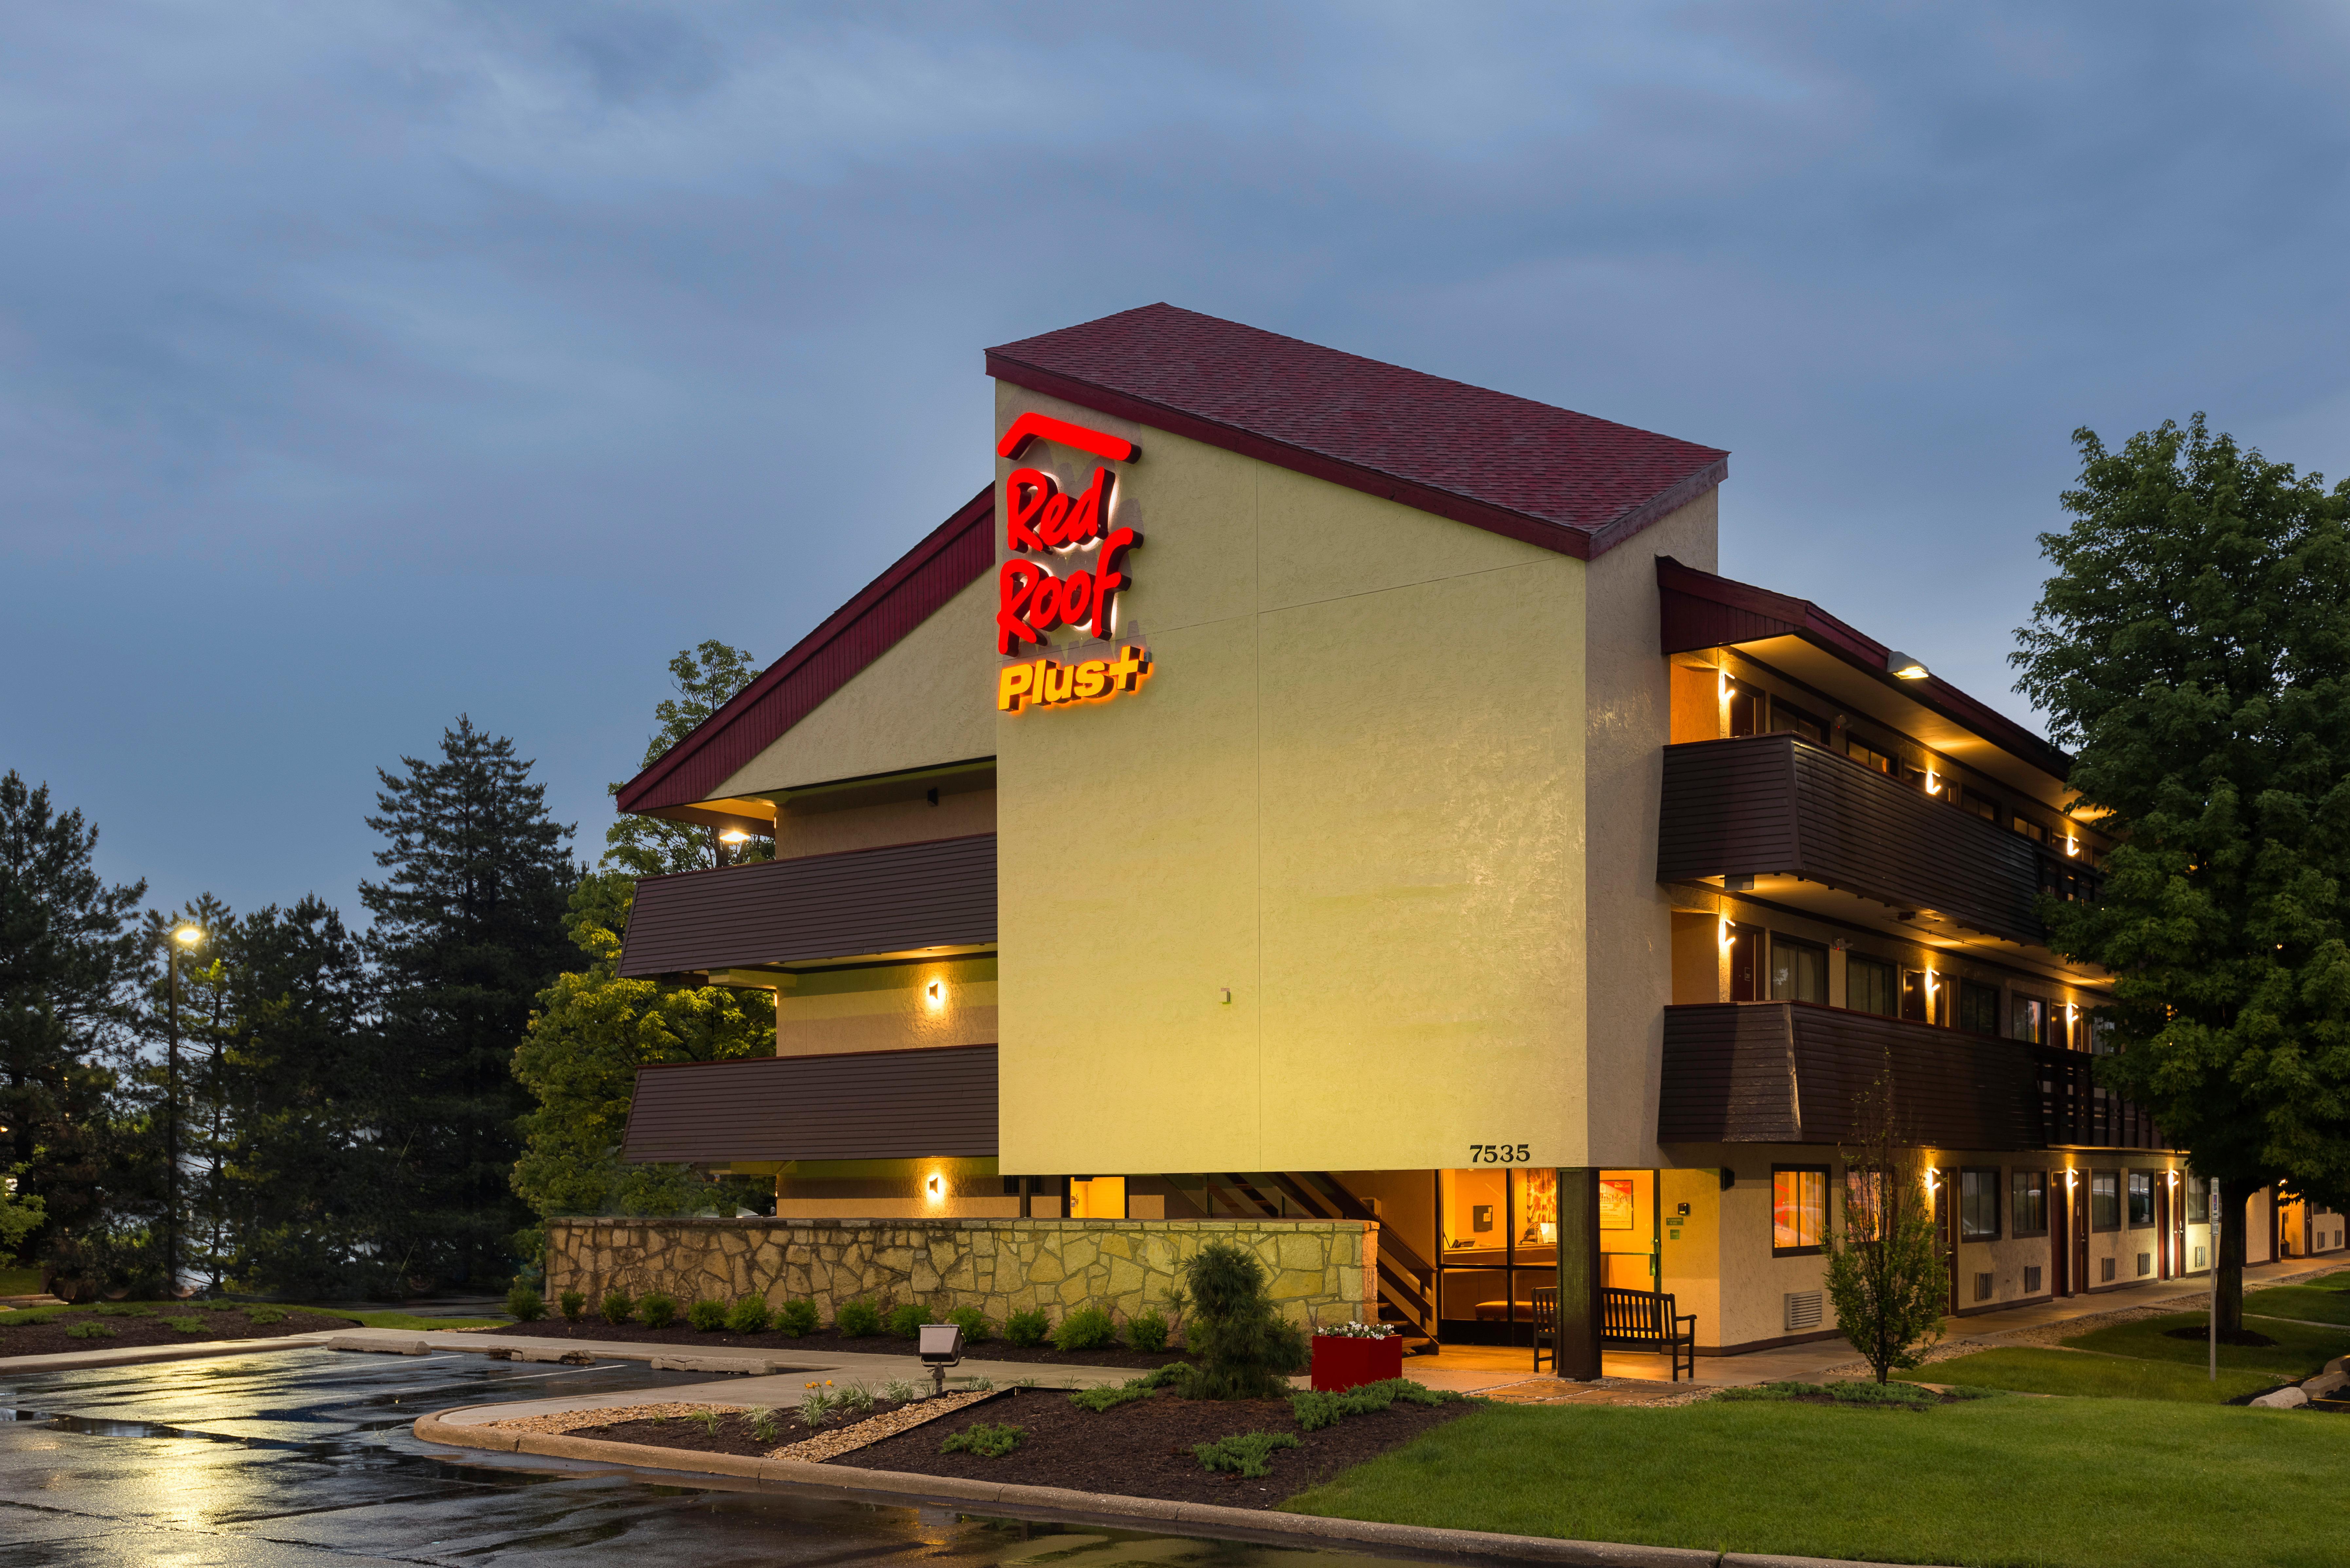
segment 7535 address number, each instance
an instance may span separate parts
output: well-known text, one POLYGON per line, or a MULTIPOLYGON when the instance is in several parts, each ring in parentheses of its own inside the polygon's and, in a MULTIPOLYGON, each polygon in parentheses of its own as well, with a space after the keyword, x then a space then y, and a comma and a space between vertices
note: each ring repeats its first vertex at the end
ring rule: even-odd
POLYGON ((1470 1146, 1470 1165, 1531 1163, 1530 1146, 1524 1143, 1513 1144, 1473 1144, 1470 1146))

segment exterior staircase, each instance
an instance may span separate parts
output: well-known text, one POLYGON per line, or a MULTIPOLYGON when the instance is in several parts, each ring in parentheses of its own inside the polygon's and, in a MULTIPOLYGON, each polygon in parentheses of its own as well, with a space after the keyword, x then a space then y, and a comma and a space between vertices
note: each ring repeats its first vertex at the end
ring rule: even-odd
MULTIPOLYGON (((1211 1173, 1206 1179, 1210 1212, 1221 1203, 1240 1213, 1278 1217, 1378 1221, 1378 1216, 1334 1176, 1326 1172, 1278 1172, 1274 1173, 1211 1173)), ((1438 1348, 1434 1270, 1391 1228, 1382 1224, 1378 1235, 1377 1274, 1378 1320, 1398 1331, 1407 1355, 1432 1353, 1438 1348)))

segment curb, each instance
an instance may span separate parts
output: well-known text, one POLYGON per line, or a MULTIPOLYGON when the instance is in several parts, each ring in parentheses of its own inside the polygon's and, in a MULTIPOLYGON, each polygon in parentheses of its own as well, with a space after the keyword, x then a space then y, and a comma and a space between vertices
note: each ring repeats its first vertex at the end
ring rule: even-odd
POLYGON ((1405 1551, 1419 1555, 1458 1560, 1498 1560, 1562 1565, 1565 1568, 1898 1568, 1889 1564, 1547 1538, 1285 1513, 1072 1490, 868 1469, 833 1464, 760 1459, 518 1431, 499 1431, 443 1418, 501 1407, 479 1405, 418 1417, 411 1429, 419 1440, 452 1447, 743 1479, 910 1503, 984 1504, 1014 1511, 1120 1525, 1181 1526, 1186 1533, 1279 1543, 1338 1542, 1405 1551))
POLYGON ((56 1353, 0 1358, 0 1373, 12 1375, 95 1368, 322 1347, 335 1331, 317 1331, 309 1334, 251 1339, 120 1347, 110 1350, 56 1353))

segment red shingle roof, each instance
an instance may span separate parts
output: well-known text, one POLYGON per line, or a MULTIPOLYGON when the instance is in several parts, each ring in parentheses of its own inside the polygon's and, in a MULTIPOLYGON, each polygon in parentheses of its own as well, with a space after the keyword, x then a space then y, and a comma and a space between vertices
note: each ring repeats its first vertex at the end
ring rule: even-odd
POLYGON ((1726 452, 1357 356, 1159 303, 988 349, 987 373, 1005 381, 1586 559, 1719 484, 1726 473, 1726 452))

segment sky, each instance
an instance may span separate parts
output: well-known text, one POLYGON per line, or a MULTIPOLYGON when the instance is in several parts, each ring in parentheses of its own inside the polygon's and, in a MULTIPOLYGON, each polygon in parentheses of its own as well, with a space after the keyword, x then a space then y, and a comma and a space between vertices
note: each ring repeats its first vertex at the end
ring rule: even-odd
POLYGON ((1722 570, 1814 601, 2025 721, 2004 659, 2033 606, 2082 425, 2113 440, 2193 412, 2303 470, 2350 471, 2350 10, 2335 5, 1187 5, 273 4, 90 4, 13 10, 0 91, 0 760, 99 826, 99 867, 166 908, 209 889, 242 910, 316 892, 358 919, 379 767, 431 753, 459 713, 514 740, 591 857, 612 817, 606 785, 637 770, 676 650, 715 636, 771 661, 988 479, 987 346, 1159 300, 1732 451, 1721 503, 1722 570))

